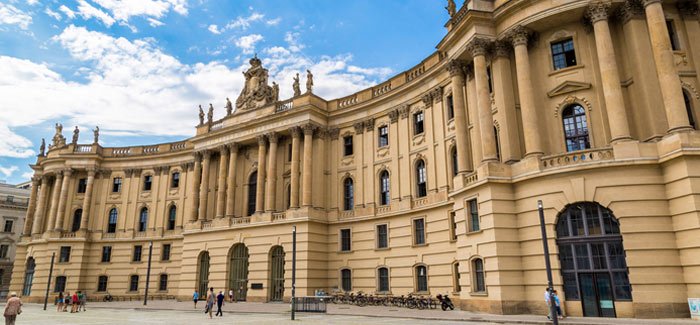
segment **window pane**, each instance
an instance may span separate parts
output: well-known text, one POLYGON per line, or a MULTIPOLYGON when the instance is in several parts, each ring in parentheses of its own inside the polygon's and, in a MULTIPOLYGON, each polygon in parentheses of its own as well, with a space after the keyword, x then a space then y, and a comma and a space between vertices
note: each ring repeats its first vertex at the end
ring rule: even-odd
POLYGON ((573 254, 571 245, 560 245, 559 248, 559 256, 562 270, 574 270, 575 268, 573 254))
POLYGON ((583 218, 582 212, 579 206, 574 206, 569 209, 569 216, 571 223, 571 228, 572 234, 571 232, 572 237, 581 236, 585 235, 584 227, 583 218))
POLYGON ((626 270, 625 272, 613 272, 614 291, 616 299, 621 300, 632 300, 631 291, 631 286, 628 278, 626 270))
POLYGON ((388 247, 388 232, 387 225, 378 225, 377 228, 377 248, 384 248, 388 247))
POLYGON ((588 249, 588 245, 586 244, 578 244, 573 247, 575 247, 576 261, 576 265, 579 270, 585 269, 590 269, 590 263, 588 249))
POLYGON ((415 219, 414 222, 414 229, 415 233, 414 234, 415 242, 413 242, 417 245, 420 245, 425 244, 425 220, 423 219, 415 219))
POLYGON ((567 300, 576 300, 580 299, 579 295, 578 286, 576 278, 576 273, 563 273, 562 275, 564 283, 564 288, 565 296, 567 300))
POLYGON ((598 270, 603 269, 607 269, 606 257, 605 252, 605 245, 601 243, 597 244, 591 244, 591 251, 593 263, 593 268, 598 270))
POLYGON ((617 242, 615 243, 607 243, 609 255, 609 264, 611 269, 626 269, 625 255, 623 250, 622 243, 617 242))

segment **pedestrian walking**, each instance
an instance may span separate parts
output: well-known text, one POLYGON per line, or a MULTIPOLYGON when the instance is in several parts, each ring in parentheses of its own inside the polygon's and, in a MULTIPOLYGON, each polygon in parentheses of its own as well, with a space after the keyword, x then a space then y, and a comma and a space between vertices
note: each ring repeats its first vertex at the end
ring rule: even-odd
POLYGON ((64 306, 64 297, 63 292, 59 292, 59 294, 57 298, 57 310, 58 312, 62 311, 62 310, 64 306))
POLYGON ((74 292, 71 298, 71 313, 74 313, 78 311, 79 300, 78 293, 76 292, 74 292))
POLYGON ((197 290, 195 290, 192 297, 194 304, 194 309, 196 309, 197 303, 199 299, 199 294, 197 290))
POLYGON ((215 299, 214 288, 210 286, 210 289, 207 295, 206 301, 206 305, 205 314, 207 313, 209 314, 209 318, 212 319, 213 317, 213 307, 216 297, 215 299))
POLYGON ((216 316, 223 316, 222 307, 223 304, 225 299, 225 295, 224 295, 223 291, 220 291, 218 295, 216 297, 217 309, 216 316))
POLYGON ((79 308, 78 310, 86 311, 86 307, 87 297, 86 293, 80 292, 79 293, 79 308))
POLYGON ((231 288, 229 291, 229 300, 230 302, 234 302, 234 290, 231 288))
POLYGON ((67 312, 68 306, 72 305, 71 304, 71 297, 70 292, 67 292, 65 296, 64 301, 63 312, 67 312))
POLYGON ((545 291, 544 296, 546 304, 547 311, 548 313, 547 318, 548 320, 552 320, 553 314, 552 316, 551 309, 551 305, 552 303, 550 295, 550 289, 548 286, 545 291))
POLYGON ((15 325, 16 317, 21 314, 22 310, 21 309, 22 303, 16 292, 11 292, 10 297, 7 301, 4 312, 5 322, 6 325, 15 325))
POLYGON ((558 295, 558 293, 555 289, 553 292, 554 305, 555 304, 557 315, 559 319, 563 319, 565 317, 563 317, 560 305, 560 301, 558 295))

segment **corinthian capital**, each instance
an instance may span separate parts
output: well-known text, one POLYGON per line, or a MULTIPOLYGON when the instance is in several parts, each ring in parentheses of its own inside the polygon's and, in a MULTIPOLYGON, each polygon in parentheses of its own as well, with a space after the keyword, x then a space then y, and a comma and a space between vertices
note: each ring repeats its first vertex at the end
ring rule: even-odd
POLYGON ((677 8, 681 16, 686 17, 697 19, 700 19, 700 6, 697 0, 685 0, 677 2, 677 8))
POLYGON ((467 45, 467 51, 471 53, 473 57, 481 56, 485 56, 487 54, 490 43, 490 40, 482 37, 474 37, 467 45))
POLYGON ((289 132, 290 132, 293 138, 299 138, 301 135, 301 131, 299 127, 294 126, 294 127, 289 128, 289 132))
POLYGON ((446 68, 449 73, 451 77, 458 76, 463 76, 463 69, 464 63, 462 60, 452 59, 447 63, 446 68))
POLYGON ((608 20, 610 8, 611 7, 610 3, 601 1, 597 1, 590 4, 586 12, 586 17, 594 24, 599 21, 608 20))
POLYGON ((359 122, 354 123, 355 133, 358 134, 362 134, 364 130, 364 122, 361 121, 359 122))
POLYGON ((266 136, 264 135, 259 135, 256 137, 259 146, 265 146, 266 144, 266 136))
POLYGON ((304 135, 313 135, 316 128, 313 124, 309 123, 304 125, 303 124, 302 128, 304 135))
POLYGON ((270 132, 266 135, 267 137, 269 142, 272 143, 277 143, 278 139, 279 138, 277 133, 275 132, 270 132))
POLYGON ((524 45, 527 46, 529 38, 531 34, 531 32, 526 28, 522 26, 516 26, 509 34, 509 38, 514 48, 520 45, 524 45))

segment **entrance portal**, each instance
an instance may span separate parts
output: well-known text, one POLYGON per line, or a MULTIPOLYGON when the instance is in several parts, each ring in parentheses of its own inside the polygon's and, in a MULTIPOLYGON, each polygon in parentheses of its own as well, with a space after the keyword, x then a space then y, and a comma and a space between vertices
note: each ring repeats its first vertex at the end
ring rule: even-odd
POLYGON ((270 301, 282 301, 284 296, 284 274, 285 254, 282 246, 275 246, 271 249, 270 256, 270 278, 269 291, 270 301))
POLYGON ((234 291, 234 299, 237 301, 245 301, 247 294, 248 270, 248 262, 249 256, 248 249, 244 244, 240 243, 241 244, 235 244, 231 249, 229 253, 229 288, 234 291))
POLYGON ((35 261, 33 257, 29 257, 28 261, 27 259, 25 274, 24 283, 22 292, 22 296, 29 296, 31 293, 31 288, 32 286, 35 269, 35 261))
POLYGON ((210 258, 209 253, 205 251, 200 254, 198 266, 198 283, 199 299, 204 301, 207 297, 208 291, 208 280, 209 274, 210 258))

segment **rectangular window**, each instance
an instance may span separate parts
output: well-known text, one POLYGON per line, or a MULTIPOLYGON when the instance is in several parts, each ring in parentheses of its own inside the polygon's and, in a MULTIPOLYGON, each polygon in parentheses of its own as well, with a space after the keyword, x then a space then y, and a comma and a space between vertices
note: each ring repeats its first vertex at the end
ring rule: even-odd
POLYGON ((348 156, 353 155, 353 136, 346 136, 344 137, 343 138, 343 150, 344 156, 348 156))
POLYGON ((113 180, 112 192, 115 193, 121 192, 122 182, 122 178, 120 177, 114 177, 113 180))
POLYGON ((56 279, 54 290, 54 292, 63 292, 65 291, 66 281, 66 277, 64 276, 57 276, 56 279))
POLYGON ((111 257, 112 247, 110 246, 103 246, 102 249, 102 255, 101 262, 109 262, 111 261, 111 257))
POLYGON ((292 161, 292 157, 293 149, 292 143, 289 143, 287 147, 288 148, 287 153, 287 161, 290 162, 292 161))
POLYGON ((487 78, 489 90, 489 93, 493 93, 493 84, 492 71, 491 66, 487 66, 487 71, 486 69, 487 74, 487 78))
POLYGON ((478 203, 476 199, 472 199, 467 202, 468 207, 469 221, 468 219, 469 227, 469 231, 472 232, 478 231, 480 230, 478 206, 478 203))
POLYGON ((384 248, 388 248, 388 225, 386 224, 376 225, 377 243, 377 248, 380 249, 384 248))
POLYGON ((168 275, 166 274, 162 274, 160 275, 159 284, 159 291, 166 291, 167 289, 168 279, 168 275))
POLYGON ((131 276, 130 277, 130 291, 138 291, 138 287, 139 277, 138 275, 133 275, 131 276))
POLYGON ((9 233, 13 232, 13 227, 14 221, 12 220, 5 220, 4 229, 3 231, 7 233, 9 233))
POLYGON ((2 244, 4 245, 0 245, 0 258, 4 259, 7 258, 8 251, 9 249, 9 245, 2 244))
POLYGON ((450 95, 446 97, 446 112, 447 120, 450 120, 454 118, 454 106, 453 97, 454 96, 450 95))
POLYGON ((169 261, 170 259, 171 248, 171 244, 164 244, 162 247, 162 261, 169 261))
POLYGON ((107 290, 108 277, 106 276, 101 276, 98 278, 98 282, 97 291, 100 292, 106 292, 107 290))
POLYGON ((152 186, 152 175, 146 175, 144 176, 143 191, 150 191, 152 186))
POLYGON ((346 252, 351 250, 351 230, 349 229, 341 229, 340 232, 340 238, 341 248, 340 246, 341 251, 346 252))
POLYGON ((455 241, 457 238, 456 231, 456 227, 455 212, 453 211, 449 211, 448 214, 449 229, 450 237, 449 235, 450 241, 455 241))
POLYGON ((553 63, 554 69, 557 70, 577 65, 573 39, 568 39, 562 41, 551 43, 551 47, 553 63))
POLYGON ((389 272, 387 268, 383 267, 378 269, 378 286, 377 291, 382 292, 389 292, 390 289, 389 284, 389 272))
POLYGON ((461 275, 459 269, 459 263, 455 263, 454 265, 453 263, 453 283, 454 281, 453 288, 454 292, 461 292, 461 275))
POLYGON ((667 28, 671 44, 672 50, 677 51, 675 50, 680 50, 680 45, 678 35, 676 31, 674 21, 672 20, 667 20, 666 23, 667 28))
POLYGON ((423 245, 426 243, 425 228, 425 219, 423 218, 418 218, 420 219, 415 219, 413 220, 414 240, 414 245, 423 245))
POLYGON ((424 131, 424 115, 423 111, 419 111, 421 112, 418 112, 413 115, 414 119, 414 135, 418 135, 423 133, 424 131))
POLYGON ((173 172, 171 178, 171 188, 179 188, 180 174, 179 172, 173 172))
POLYGON ((59 263, 66 263, 70 261, 71 246, 62 246, 60 249, 59 263))
POLYGON ((141 262, 142 254, 142 246, 140 245, 136 245, 137 246, 134 246, 132 262, 141 262))
POLYGON ((378 128, 378 147, 384 147, 389 145, 388 125, 387 127, 386 125, 378 128))
POLYGON ((85 193, 86 191, 87 183, 87 179, 85 178, 81 178, 78 180, 77 193, 85 193))

